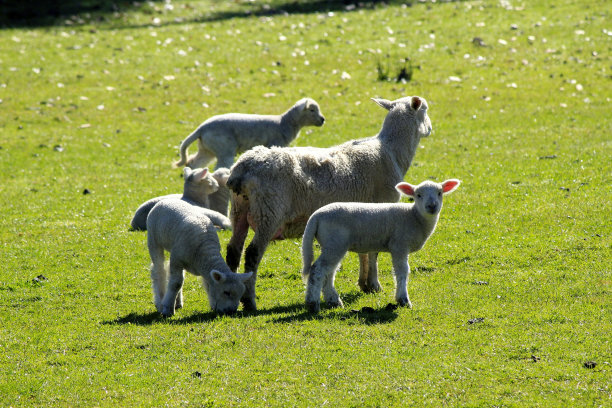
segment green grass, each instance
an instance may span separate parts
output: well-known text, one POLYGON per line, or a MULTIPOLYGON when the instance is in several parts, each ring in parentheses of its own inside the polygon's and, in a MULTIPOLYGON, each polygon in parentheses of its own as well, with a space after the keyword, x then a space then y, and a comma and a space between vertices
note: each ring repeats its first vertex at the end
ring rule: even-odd
MULTIPOLYGON (((612 94, 610 12, 605 1, 516 2, 478 1, 374 5, 348 10, 336 2, 223 2, 173 1, 171 11, 161 3, 144 3, 109 14, 95 13, 63 17, 54 25, 0 30, 0 261, 0 406, 445 406, 611 406, 611 239, 612 189, 610 98, 612 94), (171 168, 180 141, 208 116, 229 111, 280 113, 303 95, 317 99, 328 121, 324 127, 305 130, 295 145, 330 146, 349 139, 376 134, 385 113, 368 99, 377 95, 391 99, 416 94, 428 99, 434 133, 423 141, 405 180, 460 178, 464 183, 446 201, 437 230, 423 250, 411 256, 412 276, 408 287, 414 309, 385 310, 394 295, 389 255, 380 255, 382 293, 362 295, 357 286, 357 256, 347 256, 335 282, 346 306, 313 315, 304 312, 299 239, 272 244, 263 259, 257 283, 259 312, 231 317, 214 317, 198 282, 190 275, 185 284, 185 307, 169 320, 160 319, 152 303, 145 234, 126 231, 134 210, 149 197, 181 191, 180 171, 171 168), (377 67, 388 62, 393 79, 408 58, 413 69, 411 82, 379 81, 377 67), (583 366, 588 360, 598 364, 592 370, 583 366), (473 44, 478 36, 486 46, 473 44), (359 311, 368 305, 375 313, 359 311)), ((231 233, 219 233, 224 248, 231 233)))

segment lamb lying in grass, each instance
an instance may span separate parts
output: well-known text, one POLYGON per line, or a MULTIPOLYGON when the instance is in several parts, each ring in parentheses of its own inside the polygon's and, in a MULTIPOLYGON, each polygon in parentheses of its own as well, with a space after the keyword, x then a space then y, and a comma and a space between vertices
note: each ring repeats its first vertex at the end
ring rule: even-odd
POLYGON ((305 98, 296 102, 294 106, 281 115, 263 115, 232 113, 214 116, 205 121, 180 144, 180 160, 174 163, 175 167, 185 165, 192 168, 203 167, 216 157, 217 161, 216 168, 225 167, 229 168, 233 164, 235 155, 256 146, 261 145, 269 147, 274 146, 286 146, 298 136, 302 127, 309 126, 322 126, 325 120, 318 105, 313 99, 305 98), (187 159, 187 147, 197 139, 199 145, 198 152, 187 159))
MULTIPOLYGON (((396 291, 395 298, 399 305, 411 307, 407 289, 407 284, 409 273, 408 255, 421 249, 435 229, 442 206, 443 195, 451 193, 460 185, 460 180, 452 179, 439 184, 427 180, 415 187, 405 182, 399 183, 396 187, 399 192, 415 199, 413 204, 332 203, 321 208, 310 217, 304 233, 302 246, 303 266, 302 275, 307 283, 306 298, 306 306, 309 311, 318 312, 320 308, 321 289, 326 303, 330 306, 342 306, 342 302, 334 286, 334 280, 337 267, 347 251, 360 253, 383 252, 390 252, 396 281, 396 291), (313 241, 315 237, 321 246, 321 254, 313 265, 313 241)), ((364 279, 377 280, 377 276, 370 275, 366 277, 360 276, 360 280, 364 279)))
MULTIPOLYGON (((255 280, 258 266, 270 241, 276 239, 300 237, 310 215, 320 207, 333 202, 397 202, 400 197, 394 186, 402 180, 410 165, 422 137, 428 136, 432 130, 425 99, 414 96, 395 100, 373 99, 381 106, 389 111, 378 136, 346 142, 338 146, 324 149, 311 147, 277 148, 256 147, 243 154, 231 169, 227 185, 232 192, 232 206, 230 217, 232 221, 233 233, 227 248, 227 262, 232 270, 237 271, 249 226, 256 232, 245 253, 244 271, 254 272, 254 277, 249 281, 242 301, 246 309, 256 309, 255 298, 255 280)), ((370 272, 376 277, 376 253, 371 256, 359 255, 363 275, 370 272)), ((376 291, 381 289, 377 282, 371 286, 361 286, 363 291, 376 291)))
POLYGON ((147 242, 152 263, 151 268, 151 277, 156 308, 163 316, 173 316, 175 309, 183 306, 182 289, 184 277, 183 269, 202 278, 204 287, 208 295, 209 303, 212 310, 219 313, 231 313, 235 312, 245 291, 245 283, 252 274, 237 274, 231 271, 224 261, 220 253, 220 245, 216 230, 203 209, 178 199, 165 199, 156 204, 147 216, 147 242), (165 265, 165 250, 170 252, 169 266, 165 265))
POLYGON ((222 229, 231 229, 231 221, 222 213, 218 212, 215 208, 222 209, 219 205, 216 196, 221 188, 225 189, 227 192, 222 195, 221 200, 225 200, 225 196, 229 195, 229 191, 225 185, 229 176, 229 170, 224 168, 218 170, 211 174, 206 169, 194 169, 184 168, 184 190, 183 194, 173 194, 157 197, 147 201, 140 206, 136 211, 131 221, 131 226, 133 230, 141 231, 146 230, 146 225, 148 214, 155 205, 162 200, 171 198, 176 199, 180 199, 192 205, 205 208, 206 215, 210 218, 214 225, 222 229))

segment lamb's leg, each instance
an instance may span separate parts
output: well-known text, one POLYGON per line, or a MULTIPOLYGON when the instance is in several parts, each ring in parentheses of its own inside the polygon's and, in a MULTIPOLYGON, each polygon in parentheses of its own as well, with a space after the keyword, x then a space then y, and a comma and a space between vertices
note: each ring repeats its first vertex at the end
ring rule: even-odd
POLYGON ((335 276, 340 263, 347 251, 340 251, 342 252, 330 254, 331 255, 326 256, 326 261, 323 266, 325 272, 323 284, 323 297, 327 306, 332 307, 343 307, 343 303, 339 295, 334 286, 335 276))
POLYGON ((412 307, 407 290, 407 286, 410 270, 407 254, 396 254, 392 253, 392 260, 396 284, 396 291, 395 298, 399 305, 402 306, 412 307))
POLYGON ((150 272, 154 302, 157 310, 161 312, 162 300, 166 291, 167 281, 167 267, 165 264, 164 249, 160 247, 149 237, 148 242, 149 253, 152 263, 150 268, 150 272))
POLYGON ((166 317, 174 315, 178 292, 182 290, 183 283, 184 279, 182 266, 177 262, 172 260, 172 255, 171 253, 170 266, 170 271, 167 290, 162 301, 162 309, 161 314, 166 317))
POLYGON ((320 311, 320 300, 322 289, 324 299, 327 305, 331 307, 342 307, 343 303, 334 287, 334 282, 335 274, 339 264, 346 252, 341 250, 339 253, 330 253, 330 251, 323 250, 320 256, 312 266, 308 279, 306 294, 306 307, 308 311, 316 313, 320 311))
POLYGON ((230 216, 233 228, 232 235, 228 244, 227 247, 226 263, 233 272, 237 272, 242 252, 247 235, 249 226, 247 217, 248 213, 248 202, 234 195, 233 203, 230 216))
POLYGON ((192 168, 192 169, 205 167, 207 164, 215 158, 215 154, 206 146, 202 142, 200 138, 198 138, 198 149, 197 153, 190 155, 187 161, 186 166, 192 168))
MULTIPOLYGON (((215 210, 226 216, 228 210, 230 197, 230 192, 226 188, 220 189, 216 192, 215 201, 215 210)), ((214 170, 218 170, 220 168, 231 168, 234 161, 234 154, 229 155, 224 155, 217 158, 217 163, 214 170)))
MULTIPOLYGON (((181 289, 178 291, 175 303, 175 309, 179 309, 183 307, 183 289, 181 285, 181 289)), ((185 274, 183 270, 183 272, 183 281, 185 274)))

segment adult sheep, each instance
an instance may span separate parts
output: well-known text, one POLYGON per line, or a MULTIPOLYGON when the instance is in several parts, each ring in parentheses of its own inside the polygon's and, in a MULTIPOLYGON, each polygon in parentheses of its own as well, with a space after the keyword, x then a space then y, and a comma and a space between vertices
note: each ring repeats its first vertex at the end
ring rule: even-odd
MULTIPOLYGON (((295 238, 301 236, 310 215, 320 207, 333 202, 397 202, 400 197, 394 186, 402 181, 412 161, 421 138, 429 135, 432 129, 425 99, 415 96, 401 98, 394 101, 383 99, 372 99, 378 104, 389 111, 378 135, 368 138, 350 141, 331 148, 298 147, 292 148, 268 148, 259 146, 243 154, 231 169, 227 185, 232 192, 232 206, 230 217, 233 227, 232 236, 227 246, 226 262, 232 271, 237 271, 249 226, 256 232, 246 251, 244 265, 245 271, 253 272, 241 301, 246 309, 256 310, 255 287, 257 268, 270 241, 274 239, 295 238)), ((377 253, 360 254, 360 276, 367 277, 369 271, 377 272, 377 253)), ((360 286, 363 291, 377 291, 381 288, 377 281, 371 286, 366 278, 360 286)))

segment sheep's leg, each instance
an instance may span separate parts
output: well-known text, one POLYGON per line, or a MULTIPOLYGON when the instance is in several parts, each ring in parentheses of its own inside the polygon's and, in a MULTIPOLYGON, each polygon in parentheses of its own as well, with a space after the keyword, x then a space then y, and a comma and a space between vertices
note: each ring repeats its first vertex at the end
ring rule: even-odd
POLYGON ((378 280, 377 260, 378 254, 377 252, 372 252, 365 254, 359 254, 360 268, 360 274, 358 283, 361 290, 366 293, 377 292, 381 291, 382 288, 378 280))
POLYGON ((408 262, 408 258, 405 254, 399 255, 392 254, 392 260, 396 284, 396 289, 395 298, 399 305, 402 306, 412 307, 407 291, 407 287, 410 270, 408 262))
POLYGON ((182 289, 184 278, 182 266, 177 262, 173 260, 171 254, 170 265, 170 274, 166 293, 162 301, 162 309, 161 314, 166 317, 174 315, 177 296, 182 289))
POLYGON ((227 247, 226 263, 233 272, 237 272, 243 248, 248 232, 248 202, 234 195, 233 203, 230 216, 233 228, 232 235, 228 244, 227 247))
POLYGON ((343 304, 334 286, 335 274, 339 264, 346 252, 347 251, 340 251, 336 253, 332 253, 324 250, 321 255, 312 266, 308 279, 306 294, 306 308, 311 312, 317 313, 320 309, 320 299, 322 290, 324 299, 327 305, 331 307, 342 307, 343 304))
POLYGON ((165 262, 164 249, 156 245, 150 237, 148 240, 149 253, 152 261, 150 272, 154 302, 157 310, 161 312, 161 308, 162 300, 166 291, 168 270, 165 262))
POLYGON ((246 289, 241 301, 245 310, 256 310, 256 301, 255 288, 258 266, 269 243, 272 239, 277 228, 268 229, 259 227, 254 235, 253 239, 247 248, 245 254, 245 265, 244 267, 245 273, 253 272, 252 277, 245 283, 246 289))
POLYGON ((367 279, 369 270, 368 253, 359 253, 360 272, 359 275, 358 284, 360 288, 363 292, 368 292, 367 279))

